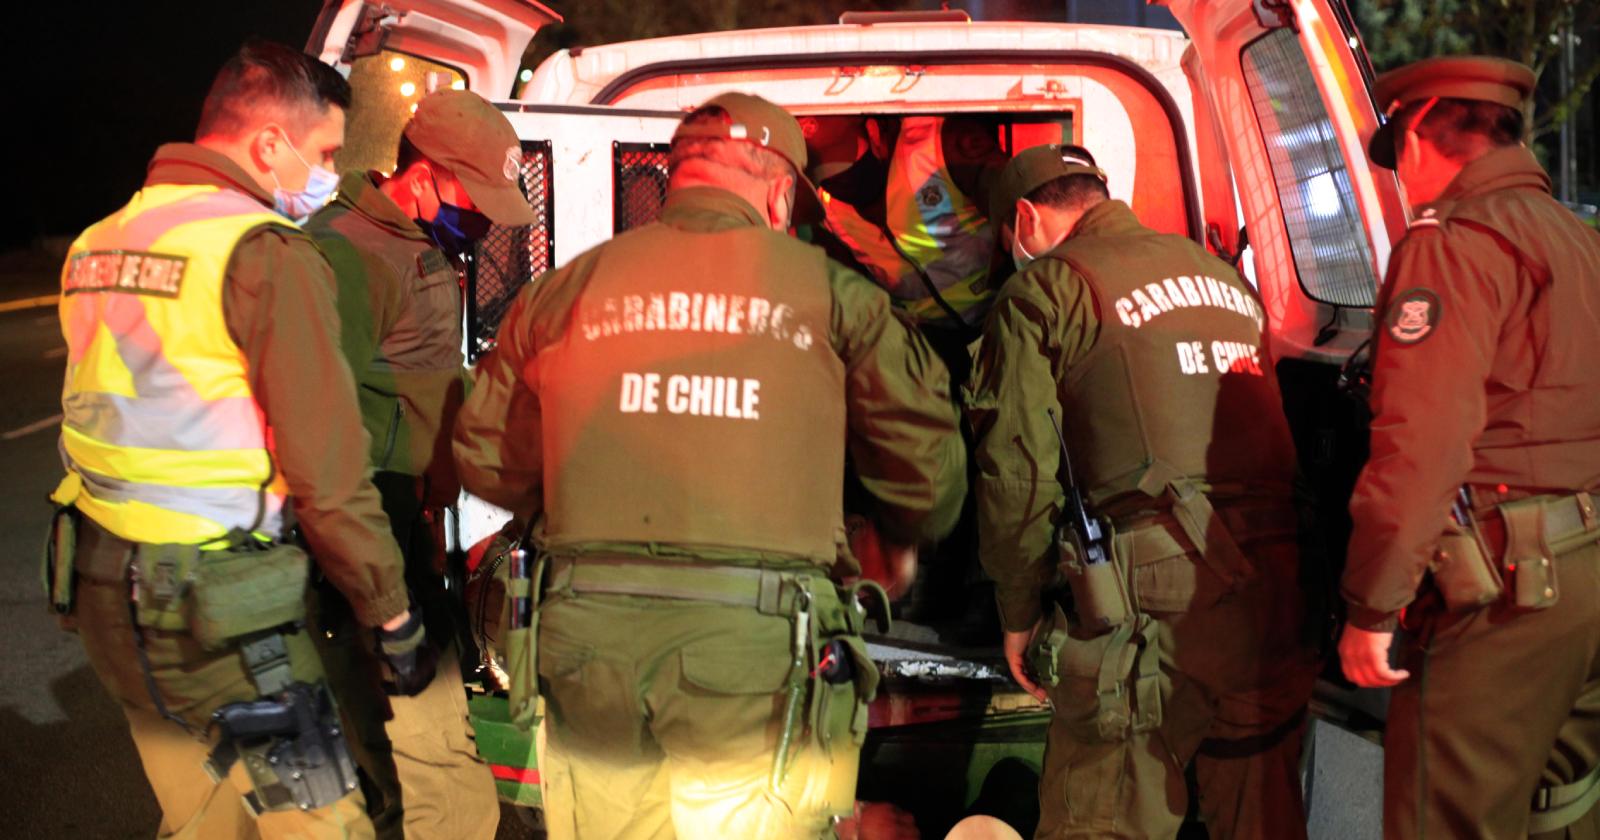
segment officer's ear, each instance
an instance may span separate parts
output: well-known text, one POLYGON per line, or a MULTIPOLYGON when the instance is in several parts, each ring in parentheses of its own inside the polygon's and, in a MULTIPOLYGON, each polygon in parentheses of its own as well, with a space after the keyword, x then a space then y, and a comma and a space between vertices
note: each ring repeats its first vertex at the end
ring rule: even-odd
POLYGON ((791 175, 786 175, 768 182, 766 202, 766 212, 769 226, 775 231, 787 231, 791 225, 796 185, 796 179, 791 175))
POLYGON ((282 129, 273 123, 266 123, 256 128, 249 144, 250 155, 259 169, 264 172, 275 171, 286 151, 287 139, 282 129))
POLYGON ((1040 222, 1040 212, 1037 206, 1027 198, 1017 200, 1014 216, 1015 221, 1012 230, 1013 237, 1023 237, 1027 232, 1037 230, 1040 222))

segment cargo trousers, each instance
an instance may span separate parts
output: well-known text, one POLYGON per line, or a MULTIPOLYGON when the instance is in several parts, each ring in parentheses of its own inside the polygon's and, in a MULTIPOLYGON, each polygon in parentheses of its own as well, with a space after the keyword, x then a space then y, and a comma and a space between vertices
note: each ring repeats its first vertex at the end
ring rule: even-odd
POLYGON ((353 755, 366 776, 371 817, 380 838, 423 840, 491 840, 499 822, 498 796, 491 770, 478 754, 454 632, 453 593, 446 591, 435 563, 439 548, 424 517, 422 482, 414 477, 379 471, 373 479, 405 560, 407 584, 423 611, 429 642, 440 648, 437 672, 427 688, 413 697, 386 694, 371 632, 358 627, 341 596, 324 585, 317 620, 319 648, 351 739, 353 755))
MULTIPOLYGON (((833 686, 813 676, 822 665, 811 650, 797 679, 792 667, 796 625, 790 616, 747 607, 674 598, 580 592, 563 585, 555 574, 539 612, 538 672, 545 713, 540 762, 548 835, 552 840, 593 839, 746 838, 813 840, 832 836, 832 818, 851 813, 861 745, 866 731, 865 705, 878 675, 860 647, 856 680, 833 686), (792 692, 796 696, 788 759, 774 778, 792 692)), ((843 630, 843 606, 825 581, 813 590, 810 622, 824 638, 860 637, 843 630)))
MULTIPOLYGON (((126 571, 127 545, 86 520, 80 529, 74 563, 76 570, 76 604, 72 615, 94 673, 123 710, 144 769, 163 814, 158 836, 165 838, 373 838, 362 794, 357 789, 330 805, 312 810, 269 811, 253 817, 242 800, 253 788, 242 761, 235 762, 226 777, 214 781, 203 767, 213 745, 206 728, 212 712, 227 704, 260 696, 238 651, 206 652, 188 633, 140 628, 151 677, 169 712, 185 721, 189 730, 159 714, 142 670, 130 608, 130 586, 126 571)), ((308 634, 300 632, 285 636, 294 680, 315 684, 322 679, 322 669, 308 634)))
MULTIPOLYGON (((1053 709, 1040 784, 1041 814, 1036 840, 1175 837, 1185 818, 1189 801, 1185 772, 1192 762, 1198 782, 1198 808, 1212 838, 1293 840, 1307 836, 1298 770, 1305 713, 1317 672, 1316 657, 1303 642, 1304 600, 1300 590, 1298 549, 1291 535, 1239 542, 1243 554, 1255 562, 1255 576, 1230 589, 1194 552, 1130 557, 1126 547, 1140 540, 1132 528, 1118 535, 1119 556, 1137 614, 1126 631, 1091 634, 1059 610, 1055 620, 1068 631, 1057 657, 1058 684, 1048 689, 1053 709), (1127 672, 1107 681, 1105 668, 1124 655, 1127 672), (1108 718, 1107 704, 1126 704, 1108 718)), ((1143 527, 1175 528, 1158 520, 1143 527)))
MULTIPOLYGON (((1415 605, 1418 632, 1404 643, 1401 662, 1412 676, 1392 690, 1385 737, 1385 838, 1416 838, 1597 838, 1600 832, 1594 808, 1567 827, 1530 835, 1530 805, 1538 787, 1567 785, 1583 778, 1600 764, 1600 546, 1591 540, 1566 551, 1559 545, 1548 553, 1556 572, 1558 597, 1548 609, 1524 610, 1502 603, 1464 613, 1447 613, 1435 606, 1415 605)), ((1490 522, 1489 545, 1498 542, 1490 522)))

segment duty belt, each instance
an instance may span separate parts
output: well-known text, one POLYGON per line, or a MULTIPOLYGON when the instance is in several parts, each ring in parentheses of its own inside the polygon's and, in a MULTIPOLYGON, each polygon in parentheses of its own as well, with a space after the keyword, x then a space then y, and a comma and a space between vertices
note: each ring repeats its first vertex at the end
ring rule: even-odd
POLYGON ((826 582, 819 567, 780 569, 696 564, 627 557, 552 557, 546 593, 565 591, 636 596, 704 602, 754 608, 764 614, 789 616, 793 613, 799 593, 816 583, 826 582))
MULTIPOLYGON (((1539 529, 1546 547, 1559 554, 1570 547, 1563 544, 1588 534, 1600 537, 1600 510, 1588 491, 1570 494, 1546 496, 1537 500, 1539 529)), ((1480 512, 1480 523, 1486 527, 1486 539, 1497 551, 1502 550, 1505 538, 1504 524, 1499 505, 1480 512)), ((1502 504, 1514 504, 1509 501, 1502 504)))

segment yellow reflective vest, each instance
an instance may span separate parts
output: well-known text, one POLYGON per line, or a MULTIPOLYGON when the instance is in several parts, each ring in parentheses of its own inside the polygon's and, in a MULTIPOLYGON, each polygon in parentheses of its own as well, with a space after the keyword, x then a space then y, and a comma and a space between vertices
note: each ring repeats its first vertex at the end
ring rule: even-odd
POLYGON ((274 536, 280 531, 287 487, 275 469, 265 417, 249 386, 245 357, 227 331, 222 306, 223 282, 233 251, 246 234, 264 225, 294 226, 242 192, 201 185, 153 185, 142 188, 124 208, 86 230, 72 245, 63 269, 59 313, 68 349, 60 449, 67 474, 52 496, 58 504, 71 504, 112 533, 135 542, 197 544, 215 540, 236 527, 274 536))
POLYGON ((978 324, 993 298, 987 282, 996 234, 981 209, 954 184, 940 140, 944 117, 915 116, 904 118, 890 163, 885 197, 887 229, 862 217, 853 206, 823 193, 827 228, 849 248, 871 277, 920 321, 951 321, 951 314, 928 289, 929 284, 964 323, 978 324))

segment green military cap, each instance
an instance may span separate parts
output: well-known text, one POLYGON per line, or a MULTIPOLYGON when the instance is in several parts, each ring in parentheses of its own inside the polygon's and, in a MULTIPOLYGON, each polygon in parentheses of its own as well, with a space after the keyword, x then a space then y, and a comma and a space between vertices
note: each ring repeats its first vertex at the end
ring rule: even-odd
POLYGON ((1536 76, 1530 68, 1518 62, 1487 56, 1446 56, 1419 61, 1379 75, 1374 86, 1374 97, 1386 118, 1384 123, 1373 135, 1368 144, 1369 158, 1380 166, 1393 169, 1396 165, 1394 137, 1398 128, 1390 118, 1402 108, 1414 102, 1447 98, 1490 102, 1517 109, 1524 108, 1536 85, 1536 76))
POLYGON ((1042 145, 1028 148, 1017 154, 1007 163, 990 193, 990 219, 996 224, 1010 224, 1011 212, 1017 202, 1039 187, 1058 178, 1074 175, 1092 175, 1105 182, 1106 174, 1095 165, 1093 158, 1082 147, 1070 145, 1042 145))
POLYGON ((752 94, 728 92, 712 98, 690 113, 678 127, 671 140, 675 143, 681 138, 711 138, 748 142, 775 152, 792 166, 796 180, 796 195, 792 221, 802 224, 817 223, 825 217, 814 186, 806 175, 807 151, 803 133, 796 119, 780 106, 752 94), (728 114, 729 120, 725 122, 710 121, 689 125, 688 119, 711 107, 720 108, 728 114))
POLYGON ((509 121, 499 110, 479 95, 465 90, 444 89, 428 94, 418 104, 402 135, 423 155, 444 167, 461 182, 474 204, 496 224, 510 226, 531 225, 536 217, 518 183, 522 158, 520 141, 509 121))

